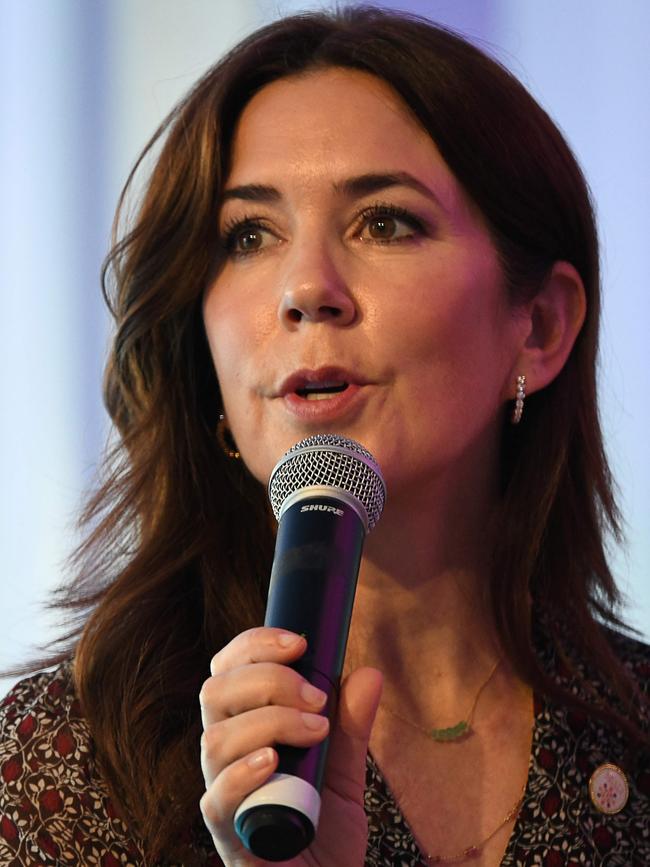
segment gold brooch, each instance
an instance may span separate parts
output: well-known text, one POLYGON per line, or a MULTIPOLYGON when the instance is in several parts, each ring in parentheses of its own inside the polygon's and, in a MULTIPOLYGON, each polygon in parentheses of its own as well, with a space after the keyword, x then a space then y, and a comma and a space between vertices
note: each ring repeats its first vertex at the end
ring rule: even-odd
POLYGON ((591 799, 595 807, 602 813, 612 815, 621 811, 626 805, 629 794, 629 785, 625 774, 617 765, 606 763, 599 766, 592 775, 589 782, 589 790, 591 799))

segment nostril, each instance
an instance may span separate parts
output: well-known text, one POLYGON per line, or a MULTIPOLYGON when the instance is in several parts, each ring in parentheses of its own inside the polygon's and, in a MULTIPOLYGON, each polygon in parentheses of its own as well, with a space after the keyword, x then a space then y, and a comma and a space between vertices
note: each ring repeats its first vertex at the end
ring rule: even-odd
POLYGON ((335 301, 334 293, 328 289, 285 291, 278 312, 281 320, 289 327, 308 322, 335 322, 339 325, 346 324, 354 319, 355 312, 352 302, 332 303, 318 303, 322 302, 335 301))

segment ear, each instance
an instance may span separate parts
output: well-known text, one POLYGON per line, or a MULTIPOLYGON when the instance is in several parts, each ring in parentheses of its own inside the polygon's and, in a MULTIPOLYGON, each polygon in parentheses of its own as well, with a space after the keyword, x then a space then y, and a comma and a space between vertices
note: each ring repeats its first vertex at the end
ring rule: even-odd
POLYGON ((513 388, 517 375, 526 374, 526 392, 530 394, 543 388, 555 379, 566 363, 585 319, 586 311, 586 299, 583 281, 574 266, 564 261, 557 261, 537 295, 525 304, 521 312, 524 328, 524 337, 513 373, 513 388))

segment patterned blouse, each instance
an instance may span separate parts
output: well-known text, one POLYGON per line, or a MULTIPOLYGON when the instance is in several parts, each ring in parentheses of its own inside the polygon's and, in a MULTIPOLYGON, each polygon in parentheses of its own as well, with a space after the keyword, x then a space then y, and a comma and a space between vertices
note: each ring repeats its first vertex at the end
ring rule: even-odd
MULTIPOLYGON (((54 670, 25 679, 15 686, 0 707, 0 866, 5 867, 154 867, 145 859, 141 844, 114 807, 94 759, 92 739, 73 689, 70 662, 54 670)), ((624 735, 591 718, 548 701, 537 699, 528 780, 523 800, 501 867, 578 867, 640 867, 650 865, 650 754, 629 752, 624 735), (613 815, 603 811, 603 791, 591 798, 589 782, 594 771, 605 764, 615 765, 615 780, 627 780, 630 794, 623 809, 613 815)), ((369 838, 365 867, 423 867, 427 863, 371 755, 367 762, 366 810, 369 821, 369 838)), ((650 685, 650 647, 616 634, 612 639, 620 656, 644 691, 650 685)), ((216 867, 221 864, 205 828, 197 831, 182 867, 216 867)), ((602 694, 604 688, 594 676, 590 682, 602 694)), ((553 653, 546 651, 546 663, 554 665, 553 653)))

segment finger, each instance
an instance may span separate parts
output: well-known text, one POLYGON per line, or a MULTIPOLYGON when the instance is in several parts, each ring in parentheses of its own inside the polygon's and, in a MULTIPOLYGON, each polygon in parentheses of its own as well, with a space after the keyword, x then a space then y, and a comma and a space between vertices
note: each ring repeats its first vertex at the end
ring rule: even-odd
POLYGON ((238 864, 255 865, 264 863, 253 856, 243 845, 234 830, 233 820, 236 809, 246 796, 263 784, 276 769, 278 761, 277 753, 270 746, 254 751, 228 766, 209 786, 201 799, 200 806, 204 820, 213 838, 218 852, 226 864, 238 864))
POLYGON ((380 699, 383 679, 380 671, 372 668, 361 668, 349 675, 343 683, 341 688, 337 720, 331 736, 327 776, 327 784, 344 798, 355 801, 361 801, 365 790, 366 759, 371 731, 380 699))
POLYGON ((323 740, 329 731, 329 722, 326 716, 305 712, 292 708, 269 706, 250 711, 207 727, 201 739, 201 765, 207 786, 227 766, 254 751, 275 743, 299 747, 311 746, 323 740))
POLYGON ((258 663, 235 668, 210 678, 204 683, 199 696, 203 725, 204 729, 210 725, 241 714, 252 709, 269 705, 285 706, 314 712, 323 709, 327 699, 327 694, 311 684, 303 677, 291 668, 275 663, 258 663))
POLYGON ((276 662, 285 663, 296 659, 306 650, 306 641, 304 637, 285 630, 268 627, 257 627, 239 634, 215 655, 211 662, 210 669, 213 676, 218 675, 230 669, 256 662, 276 662))

